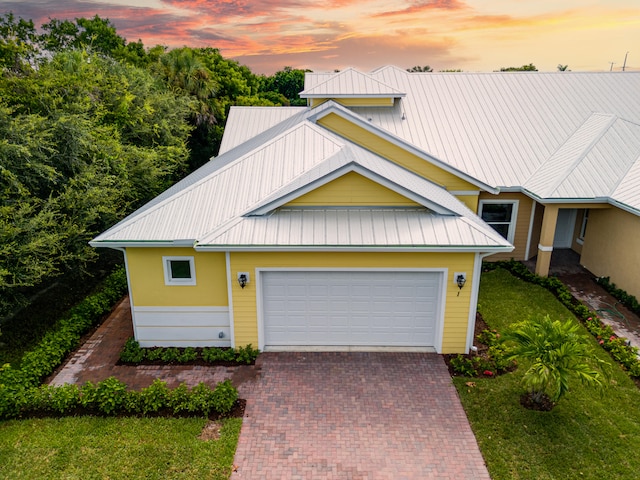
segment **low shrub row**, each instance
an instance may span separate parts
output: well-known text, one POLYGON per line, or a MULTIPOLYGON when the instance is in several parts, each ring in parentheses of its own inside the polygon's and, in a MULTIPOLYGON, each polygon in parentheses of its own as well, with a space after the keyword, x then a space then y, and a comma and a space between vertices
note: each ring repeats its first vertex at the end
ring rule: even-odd
POLYGON ((638 351, 636 347, 630 346, 625 338, 618 337, 610 326, 604 324, 601 320, 596 317, 589 317, 584 321, 585 325, 589 331, 598 341, 601 346, 610 353, 613 358, 625 368, 632 377, 640 378, 640 362, 637 357, 638 351))
POLYGON ((184 383, 173 389, 168 388, 166 382, 156 379, 150 386, 139 391, 129 391, 127 385, 113 377, 95 384, 88 382, 81 387, 70 383, 60 386, 43 385, 24 389, 12 398, 13 402, 9 405, 5 405, 1 418, 15 418, 19 417, 84 414, 105 415, 151 415, 158 414, 181 415, 199 415, 208 416, 212 414, 224 415, 230 412, 238 399, 238 392, 228 379, 219 383, 212 389, 203 382, 190 389, 184 383))
POLYGON ((67 355, 77 347, 82 336, 94 326, 111 310, 113 306, 126 292, 127 288, 126 275, 124 267, 118 267, 104 282, 99 291, 87 297, 81 302, 70 310, 66 316, 57 322, 56 328, 48 332, 35 348, 24 353, 17 371, 9 367, 5 366, 0 374, 0 388, 7 383, 7 379, 12 384, 16 378, 20 378, 20 383, 25 387, 37 386, 45 377, 49 375, 60 365, 67 355))
POLYGON ((207 347, 201 348, 188 347, 184 348, 170 347, 152 347, 146 348, 140 347, 139 343, 133 338, 129 338, 125 344, 120 354, 120 361, 127 364, 152 363, 188 363, 201 362, 213 364, 227 364, 231 363, 242 364, 254 364, 259 353, 259 349, 254 349, 251 344, 244 347, 232 348, 207 347))
POLYGON ((558 300, 580 320, 584 323, 589 332, 596 337, 601 346, 607 350, 615 360, 623 366, 630 376, 640 379, 640 362, 637 357, 638 349, 629 345, 627 339, 617 336, 609 326, 604 325, 594 312, 574 298, 566 286, 558 279, 554 277, 542 277, 529 271, 525 265, 514 260, 509 261, 487 262, 483 264, 483 270, 488 271, 497 268, 502 268, 510 272, 515 276, 528 282, 540 285, 554 294, 558 300))
POLYGON ((636 297, 623 290, 618 288, 615 283, 610 283, 610 277, 598 277, 596 281, 600 285, 608 292, 630 310, 640 316, 640 303, 636 297))
POLYGON ((126 293, 127 287, 126 274, 123 267, 118 267, 103 283, 99 291, 87 297, 68 312, 66 316, 58 321, 55 328, 48 332, 33 349, 24 353, 18 368, 14 368, 9 363, 0 367, 0 418, 6 418, 12 415, 26 392, 38 387, 42 380, 53 372, 64 360, 67 355, 77 347, 82 336, 94 326, 108 313, 116 302, 126 293))

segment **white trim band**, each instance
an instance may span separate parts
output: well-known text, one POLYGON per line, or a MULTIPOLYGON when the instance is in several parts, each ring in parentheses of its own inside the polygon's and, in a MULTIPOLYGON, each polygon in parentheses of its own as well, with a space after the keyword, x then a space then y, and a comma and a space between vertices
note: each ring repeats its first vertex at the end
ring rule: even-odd
POLYGON ((554 248, 552 247, 554 246, 544 246, 540 244, 538 244, 538 250, 541 252, 552 252, 554 248))

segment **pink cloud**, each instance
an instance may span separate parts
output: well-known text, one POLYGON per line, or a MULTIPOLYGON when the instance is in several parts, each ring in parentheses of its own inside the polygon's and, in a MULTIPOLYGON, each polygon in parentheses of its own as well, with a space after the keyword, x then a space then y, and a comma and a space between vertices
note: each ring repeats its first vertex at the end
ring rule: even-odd
POLYGON ((373 17, 381 17, 400 16, 413 15, 425 12, 425 11, 442 10, 460 10, 467 9, 467 5, 465 3, 458 0, 429 0, 425 1, 416 1, 411 3, 413 4, 403 9, 386 11, 370 15, 373 17))

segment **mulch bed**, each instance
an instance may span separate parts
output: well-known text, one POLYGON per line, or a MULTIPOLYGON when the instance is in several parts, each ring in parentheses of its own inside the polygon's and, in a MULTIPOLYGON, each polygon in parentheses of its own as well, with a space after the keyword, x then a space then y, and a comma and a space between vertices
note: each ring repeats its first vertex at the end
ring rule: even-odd
MULTIPOLYGON (((477 348, 479 350, 462 356, 469 358, 486 355, 489 348, 489 346, 479 342, 477 337, 485 330, 489 330, 490 328, 483 319, 482 315, 478 312, 476 316, 474 335, 474 344, 477 348)), ((444 354, 443 357, 448 368, 449 372, 452 377, 463 376, 454 370, 451 365, 451 359, 458 357, 458 354, 444 354)), ((487 375, 481 374, 480 377, 491 377, 495 375, 487 375)))

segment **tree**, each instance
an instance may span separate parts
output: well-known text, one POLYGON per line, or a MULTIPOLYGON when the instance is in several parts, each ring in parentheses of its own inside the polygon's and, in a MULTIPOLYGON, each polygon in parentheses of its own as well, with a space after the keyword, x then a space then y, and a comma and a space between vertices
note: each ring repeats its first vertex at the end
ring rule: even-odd
POLYGON ((0 70, 5 69, 14 73, 20 73, 30 68, 30 64, 34 59, 37 53, 37 49, 36 44, 37 36, 33 22, 22 19, 16 20, 12 12, 0 17, 0 70))
POLYGON ((565 71, 569 71, 568 69, 568 65, 557 64, 557 70, 560 71, 564 72, 565 71))
POLYGON ((294 69, 289 66, 285 66, 282 70, 278 71, 271 76, 265 78, 264 86, 262 91, 274 91, 279 93, 288 99, 290 105, 295 106, 306 106, 306 100, 299 97, 299 93, 304 89, 304 82, 305 72, 310 72, 310 70, 294 69))
POLYGON ((50 52, 57 52, 72 49, 87 49, 107 55, 111 55, 126 45, 126 40, 117 34, 115 26, 107 19, 103 19, 96 14, 92 19, 76 18, 75 23, 68 20, 61 21, 57 19, 53 19, 41 26, 44 32, 39 38, 41 48, 50 52))
POLYGON ((500 72, 504 72, 523 71, 538 71, 538 69, 531 62, 530 64, 521 66, 522 67, 504 67, 500 69, 500 72))
POLYGON ((578 334, 579 326, 570 320, 564 322, 552 321, 548 315, 538 320, 531 320, 514 325, 503 335, 505 342, 513 344, 508 359, 517 361, 527 367, 522 380, 528 392, 528 398, 536 405, 543 407, 547 398, 556 403, 569 391, 569 379, 576 378, 584 384, 595 386, 603 386, 603 375, 606 371, 608 364, 596 356, 584 337, 578 334))
POLYGON ((422 72, 427 73, 431 72, 434 70, 428 65, 424 66, 415 66, 409 69, 407 69, 408 72, 412 72, 412 73, 416 72, 418 73, 422 72))
POLYGON ((86 51, 72 50, 58 53, 35 69, 26 70, 22 75, 0 75, 0 302, 0 317, 15 308, 26 288, 39 285, 68 268, 79 268, 96 257, 96 252, 87 245, 89 239, 165 189, 184 173, 188 152, 186 144, 190 130, 188 122, 190 97, 169 90, 146 70, 120 63, 101 55, 90 55, 86 51))

